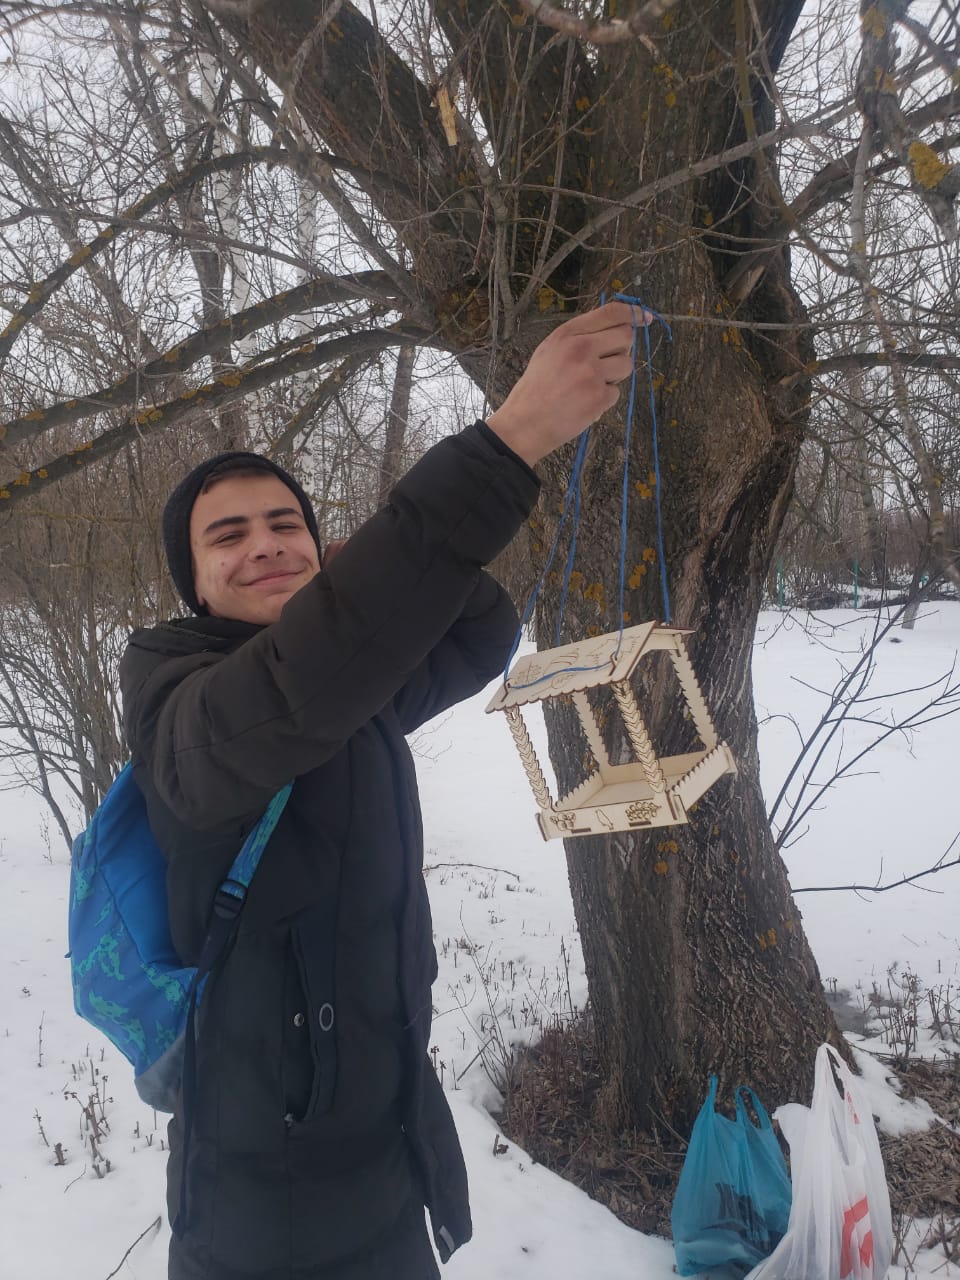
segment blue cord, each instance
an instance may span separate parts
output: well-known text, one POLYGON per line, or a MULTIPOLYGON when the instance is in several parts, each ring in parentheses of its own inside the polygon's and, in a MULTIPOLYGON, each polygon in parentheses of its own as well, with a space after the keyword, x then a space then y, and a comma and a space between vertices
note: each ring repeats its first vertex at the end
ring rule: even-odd
MULTIPOLYGON (((662 511, 662 489, 658 437, 658 425, 652 369, 652 355, 649 330, 649 325, 644 325, 644 334, 652 428, 658 546, 661 586, 664 608, 664 623, 670 625, 671 612, 664 545, 662 511)), ((626 538, 626 487, 624 488, 622 554, 625 554, 626 538)), ((670 341, 672 341, 672 331, 668 323, 658 313, 650 311, 652 315, 662 324, 670 341)), ((631 383, 631 399, 627 422, 627 433, 629 437, 633 405, 632 400, 636 366, 631 383)), ((641 300, 616 293, 616 299, 642 306, 641 300)), ((621 629, 622 625, 622 585, 621 581, 621 629)))
MULTIPOLYGON (((556 632, 556 644, 560 646, 563 615, 574 564, 579 524, 582 475, 590 432, 589 428, 580 435, 561 516, 546 562, 525 609, 506 663, 503 682, 507 684, 511 665, 518 649, 523 630, 530 618, 537 598, 552 564, 563 528, 573 502, 574 518, 562 589, 556 632)), ((636 389, 637 307, 649 314, 661 324, 672 342, 672 331, 665 319, 634 296, 614 293, 616 299, 630 304, 633 309, 632 368, 627 410, 621 508, 621 541, 619 561, 619 637, 613 660, 619 655, 624 627, 624 602, 629 490, 629 464, 636 389)), ((643 325, 653 431, 653 449, 656 484, 656 508, 660 565, 665 622, 670 623, 670 608, 663 538, 661 496, 661 479, 649 323, 643 325)), ((513 688, 529 688, 558 674, 599 670, 607 663, 589 667, 571 667, 513 688)), ((606 300, 606 295, 601 293, 601 306, 606 300)))
MULTIPOLYGON (((621 536, 620 543, 618 608, 619 614, 619 637, 615 656, 619 656, 624 626, 624 603, 629 485, 629 466, 633 419, 635 405, 637 328, 636 309, 633 307, 633 333, 631 351, 632 365, 626 419, 624 465, 621 501, 621 536)), ((649 360, 649 338, 647 338, 648 358, 649 360)), ((644 325, 645 333, 648 326, 644 325)))
POLYGON ((586 457, 589 438, 589 429, 582 433, 579 439, 573 465, 570 483, 574 490, 574 508, 572 532, 562 588, 555 637, 555 642, 558 647, 561 643, 561 632, 566 600, 574 564, 580 517, 582 471, 586 457))
POLYGON ((579 490, 580 474, 577 464, 582 449, 584 458, 586 453, 586 443, 591 429, 587 428, 580 436, 576 456, 559 523, 546 562, 522 615, 514 641, 507 659, 504 675, 505 684, 509 673, 509 670, 518 649, 523 630, 530 618, 537 598, 552 564, 563 528, 565 524, 575 490, 579 490))

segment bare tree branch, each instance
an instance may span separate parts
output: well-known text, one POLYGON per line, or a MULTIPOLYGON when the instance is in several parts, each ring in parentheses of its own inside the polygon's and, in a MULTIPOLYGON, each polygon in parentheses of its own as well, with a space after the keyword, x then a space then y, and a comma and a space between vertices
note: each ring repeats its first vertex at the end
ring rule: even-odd
POLYGON ((888 360, 897 408, 907 440, 922 481, 928 504, 930 541, 940 569, 960 588, 960 575, 955 556, 946 545, 946 522, 943 504, 942 479, 933 463, 923 432, 912 409, 897 341, 888 323, 877 291, 874 286, 868 254, 864 204, 865 196, 865 174, 871 151, 871 132, 866 128, 863 134, 853 187, 850 214, 850 261, 861 287, 865 307, 875 324, 888 360))
POLYGON ((162 405, 149 407, 127 418, 124 422, 32 471, 26 471, 0 484, 0 516, 28 496, 103 458, 113 455, 137 439, 166 430, 202 409, 208 411, 221 408, 274 383, 280 378, 307 372, 329 362, 360 352, 372 355, 389 347, 406 345, 412 341, 425 345, 432 341, 426 333, 398 325, 390 329, 349 334, 323 342, 309 342, 290 355, 247 371, 233 370, 162 405))
POLYGON ((861 63, 857 81, 858 99, 868 126, 883 139, 884 146, 899 158, 908 171, 913 189, 928 207, 936 224, 948 240, 955 238, 957 230, 954 203, 960 191, 960 164, 947 164, 920 138, 901 108, 896 80, 897 50, 895 24, 906 16, 911 0, 860 0, 862 41, 861 63))
POLYGON ((895 362, 905 367, 938 371, 960 369, 960 356, 944 352, 913 352, 897 350, 893 351, 870 351, 850 352, 812 362, 802 371, 781 380, 781 386, 796 384, 800 379, 820 376, 831 372, 854 368, 890 368, 895 362))
POLYGON ((359 352, 341 361, 332 372, 323 379, 284 426, 280 434, 270 442, 267 451, 269 456, 276 459, 288 454, 292 451, 298 437, 303 433, 308 434, 312 423, 320 416, 327 405, 340 395, 353 377, 368 365, 373 357, 365 352, 359 352))
MULTIPOLYGON (((361 246, 395 282, 403 294, 413 303, 418 295, 408 273, 380 241, 335 179, 332 167, 322 159, 318 149, 295 137, 277 114, 274 122, 278 136, 296 155, 307 177, 317 188, 361 246)), ((139 46, 144 56, 161 76, 165 77, 185 105, 242 145, 242 141, 183 84, 173 76, 149 46, 141 42, 139 46)))
MULTIPOLYGON (((233 171, 255 161, 271 161, 275 163, 285 159, 287 154, 277 147, 259 147, 199 163, 172 182, 165 182, 126 208, 120 218, 110 222, 89 242, 81 247, 44 280, 30 287, 27 302, 17 310, 0 333, 0 369, 17 336, 31 318, 37 314, 49 299, 75 272, 105 249, 124 229, 161 203, 191 188, 212 174, 233 171)), ((0 115, 0 137, 10 142, 14 136, 10 123, 0 115)))
POLYGON ((960 838, 960 832, 953 839, 940 860, 931 867, 916 873, 885 884, 859 884, 803 887, 793 889, 792 893, 848 891, 878 893, 908 884, 929 876, 937 874, 948 868, 960 865, 960 856, 949 861, 943 861, 960 838))
MULTIPOLYGON (((475 183, 468 164, 464 183, 464 156, 452 153, 432 103, 433 95, 407 60, 397 56, 376 25, 354 5, 345 0, 328 35, 337 37, 334 50, 324 61, 322 75, 312 74, 308 93, 303 75, 297 97, 298 114, 306 127, 304 154, 308 159, 315 136, 363 170, 394 174, 401 182, 384 187, 371 177, 360 182, 382 215, 390 221, 421 273, 436 264, 458 261, 461 276, 468 270, 472 247, 480 240, 482 214, 473 201, 464 199, 464 191, 475 183), (433 214, 426 220, 421 217, 423 199, 428 197, 433 214), (412 202, 402 196, 401 186, 418 194, 412 202)), ((284 82, 288 61, 313 29, 312 12, 308 6, 268 6, 246 21, 221 16, 224 25, 280 85, 284 82)), ((312 169, 320 189, 362 247, 382 269, 390 271, 412 299, 421 293, 398 265, 389 268, 383 244, 340 189, 323 172, 312 169)), ((205 9, 201 0, 189 0, 191 9, 199 14, 205 9)))
MULTIPOLYGON (((853 149, 826 165, 785 209, 783 220, 770 228, 765 243, 741 258, 724 279, 725 290, 735 297, 745 277, 756 276, 772 252, 778 250, 785 234, 794 229, 798 230, 816 213, 832 202, 840 200, 849 194, 854 178, 858 148, 853 149)), ((949 94, 907 116, 913 128, 948 119, 960 112, 955 95, 949 94)), ((887 157, 871 164, 867 176, 869 182, 901 168, 901 159, 887 157)), ((936 155, 943 154, 960 144, 960 134, 949 134, 928 144, 936 155)), ((829 264, 833 270, 843 272, 838 264, 831 260, 829 264)), ((802 235, 803 244, 809 248, 810 239, 802 235)))
POLYGON ((541 22, 564 35, 595 45, 609 45, 632 39, 639 39, 648 49, 653 47, 651 36, 655 28, 676 4, 678 0, 648 0, 634 13, 626 18, 615 18, 605 22, 582 19, 544 0, 520 0, 521 7, 541 22))
POLYGON ((687 165, 616 200, 607 208, 590 219, 559 249, 545 263, 538 278, 533 279, 517 305, 520 310, 527 305, 540 286, 552 276, 569 256, 595 236, 604 227, 621 216, 624 211, 636 208, 667 192, 674 190, 734 163, 752 156, 788 137, 814 137, 823 131, 821 125, 814 119, 770 130, 752 139, 687 165))
POLYGON ((386 308, 397 303, 396 291, 382 272, 368 272, 337 278, 320 278, 260 302, 192 335, 147 364, 134 370, 112 385, 26 414, 0 425, 0 441, 8 450, 53 428, 80 421, 96 413, 125 406, 146 395, 153 379, 167 380, 171 375, 185 371, 202 359, 213 355, 259 330, 284 318, 336 302, 342 303, 359 298, 373 298, 386 308))

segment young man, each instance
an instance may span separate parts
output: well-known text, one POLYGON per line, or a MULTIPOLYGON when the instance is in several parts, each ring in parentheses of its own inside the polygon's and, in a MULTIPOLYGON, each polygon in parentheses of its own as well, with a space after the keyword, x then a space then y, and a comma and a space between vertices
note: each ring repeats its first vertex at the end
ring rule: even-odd
POLYGON ((452 703, 477 692, 501 670, 518 624, 512 604, 482 568, 509 542, 535 503, 539 485, 531 466, 611 408, 630 369, 634 321, 629 305, 614 303, 560 326, 540 345, 501 410, 430 450, 396 486, 386 507, 325 561, 309 500, 289 474, 255 454, 225 454, 198 467, 174 490, 164 514, 164 542, 174 583, 195 615, 133 634, 121 667, 125 730, 154 833, 167 856, 170 923, 183 962, 196 965, 216 891, 244 838, 275 793, 293 779, 294 788, 250 888, 233 947, 206 987, 199 1022, 195 1084, 185 1161, 183 1105, 171 1121, 167 1200, 172 1220, 183 1210, 170 1250, 170 1280, 430 1280, 439 1274, 422 1212, 429 1208, 434 1243, 442 1261, 471 1236, 465 1169, 452 1118, 427 1056, 436 961, 422 869, 422 840, 414 768, 403 736, 452 703))

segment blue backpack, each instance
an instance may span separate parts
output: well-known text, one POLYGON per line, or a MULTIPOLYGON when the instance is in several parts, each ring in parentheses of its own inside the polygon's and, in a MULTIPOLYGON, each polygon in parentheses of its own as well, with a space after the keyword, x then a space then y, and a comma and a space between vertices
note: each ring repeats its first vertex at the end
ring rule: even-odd
POLYGON ((73 843, 68 928, 74 1002, 77 1013, 108 1037, 133 1065, 137 1090, 145 1102, 161 1111, 173 1112, 182 1078, 192 1070, 194 1015, 204 981, 223 955, 234 932, 249 884, 292 789, 292 784, 279 791, 249 835, 217 893, 206 939, 197 968, 183 967, 172 944, 167 913, 166 862, 151 832, 145 801, 128 763, 114 782, 87 828, 73 843))

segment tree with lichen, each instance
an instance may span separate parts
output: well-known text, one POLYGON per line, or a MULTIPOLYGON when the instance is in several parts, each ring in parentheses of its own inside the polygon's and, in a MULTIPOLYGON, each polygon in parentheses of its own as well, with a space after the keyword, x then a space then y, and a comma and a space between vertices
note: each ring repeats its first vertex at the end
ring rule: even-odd
MULTIPOLYGON (((257 389, 303 387, 302 374, 322 370, 308 412, 278 396, 276 431, 308 435, 313 417, 373 359, 394 348, 429 347, 450 355, 494 405, 501 400, 545 333, 610 290, 643 296, 673 327, 653 329, 652 393, 661 435, 659 493, 647 405, 638 397, 630 464, 624 621, 664 617, 659 571, 667 574, 673 622, 686 628, 706 698, 739 763, 739 776, 714 787, 683 827, 569 840, 566 852, 590 987, 603 1081, 596 1118, 616 1130, 690 1124, 711 1069, 728 1085, 747 1079, 771 1103, 808 1095, 815 1046, 838 1037, 767 820, 760 788, 750 663, 757 613, 811 423, 811 394, 848 395, 843 370, 881 368, 889 379, 897 436, 925 502, 934 571, 956 574, 930 449, 910 385, 915 370, 942 377, 960 365, 954 332, 926 345, 896 340, 905 331, 927 336, 923 314, 892 315, 869 248, 868 211, 895 184, 937 238, 949 233, 957 188, 955 48, 947 7, 927 25, 911 22, 908 3, 863 4, 854 84, 828 68, 811 90, 809 65, 845 40, 853 6, 792 0, 668 0, 564 7, 535 0, 421 0, 398 9, 304 0, 191 0, 185 5, 105 6, 157 93, 188 102, 201 126, 230 138, 221 155, 186 150, 167 182, 201 182, 199 166, 238 166, 252 183, 269 170, 310 184, 336 228, 336 243, 295 297, 259 278, 260 302, 156 345, 151 372, 169 367, 183 382, 105 383, 97 391, 119 417, 88 432, 82 454, 43 448, 50 423, 93 424, 93 410, 78 397, 17 407, 6 445, 23 464, 0 489, 0 509, 141 434, 176 429, 257 389), (230 71, 232 94, 206 105, 179 66, 194 50, 230 71), (237 332, 259 335, 256 353, 219 372, 211 362, 237 332), (828 306, 811 309, 809 283, 821 269, 829 277, 828 306), (293 336, 285 323, 308 307, 315 323, 293 336), (662 565, 656 514, 663 511, 662 565)), ((590 438, 575 575, 566 612, 569 639, 618 626, 618 522, 624 443, 622 407, 590 438)), ((657 668, 642 690, 646 720, 661 755, 687 750, 690 731, 657 668)), ((565 455, 543 464, 544 497, 520 561, 539 568, 552 538, 571 463, 565 455)), ((549 723, 551 755, 563 791, 580 778, 584 746, 562 705, 549 723)), ((19 299, 0 341, 13 351, 63 287, 50 273, 19 299)), ((83 266, 113 248, 145 215, 134 204, 87 242, 83 266)), ((537 639, 550 646, 561 584, 550 580, 540 598, 537 639)), ((165 200, 158 184, 142 200, 165 200)))

